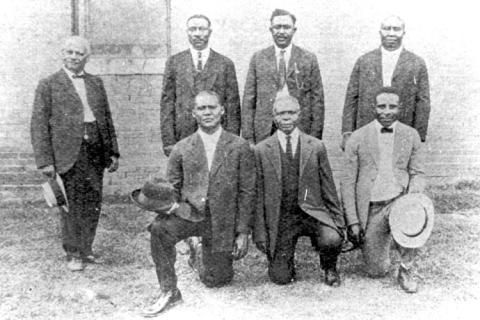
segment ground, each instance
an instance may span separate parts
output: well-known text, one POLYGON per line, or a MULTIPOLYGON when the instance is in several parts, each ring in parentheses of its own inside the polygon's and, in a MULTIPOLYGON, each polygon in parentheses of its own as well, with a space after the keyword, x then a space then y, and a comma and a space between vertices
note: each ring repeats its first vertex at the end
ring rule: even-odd
MULTIPOLYGON (((186 262, 185 248, 180 245, 176 267, 180 286, 185 302, 162 315, 163 319, 358 319, 478 319, 475 315, 480 297, 480 248, 479 244, 480 216, 480 184, 463 183, 458 185, 435 188, 429 191, 436 204, 435 229, 419 257, 418 270, 422 287, 418 294, 407 294, 400 290, 395 280, 395 267, 398 261, 395 255, 391 275, 381 279, 371 279, 365 276, 359 252, 355 251, 342 255, 338 266, 344 283, 338 288, 331 288, 323 284, 323 274, 319 267, 319 260, 312 250, 308 240, 304 239, 299 244, 296 259, 298 281, 288 286, 278 286, 269 282, 266 273, 266 260, 261 253, 252 247, 247 257, 234 265, 236 274, 232 285, 221 289, 209 289, 203 286, 186 262)), ((89 265, 84 272, 72 273, 66 269, 60 242, 58 220, 55 212, 40 201, 13 200, 0 202, 0 319, 142 319, 137 313, 154 300, 158 287, 149 247, 149 235, 145 228, 154 215, 136 208, 123 197, 106 199, 94 247, 104 260, 101 264, 89 265)))

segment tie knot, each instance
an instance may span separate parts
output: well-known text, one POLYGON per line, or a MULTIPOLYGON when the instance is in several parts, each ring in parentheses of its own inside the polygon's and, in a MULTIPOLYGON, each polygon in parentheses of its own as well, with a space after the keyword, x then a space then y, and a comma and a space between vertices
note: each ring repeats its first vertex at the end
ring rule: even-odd
POLYGON ((202 56, 202 55, 201 51, 198 51, 198 58, 201 58, 202 56))
POLYGON ((280 51, 281 56, 284 56, 286 51, 286 50, 283 49, 281 50, 280 51))

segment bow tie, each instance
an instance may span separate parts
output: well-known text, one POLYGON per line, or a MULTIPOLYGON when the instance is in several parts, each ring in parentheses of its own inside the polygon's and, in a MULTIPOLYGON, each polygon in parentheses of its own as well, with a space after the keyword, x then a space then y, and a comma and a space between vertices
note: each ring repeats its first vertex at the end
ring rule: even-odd
POLYGON ((380 131, 382 133, 393 133, 393 128, 390 128, 382 127, 380 131))
POLYGON ((72 78, 75 79, 84 79, 85 78, 85 74, 79 75, 74 75, 76 74, 72 75, 72 78))

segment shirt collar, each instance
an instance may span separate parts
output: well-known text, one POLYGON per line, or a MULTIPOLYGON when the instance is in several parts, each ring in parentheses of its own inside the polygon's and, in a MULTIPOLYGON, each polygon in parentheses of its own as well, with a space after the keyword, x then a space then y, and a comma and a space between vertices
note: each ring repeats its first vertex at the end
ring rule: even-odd
POLYGON ((198 133, 204 142, 206 140, 211 141, 218 141, 223 130, 221 126, 220 126, 218 130, 211 134, 209 134, 205 132, 199 128, 197 130, 198 133))
MULTIPOLYGON (((280 142, 286 142, 286 134, 280 130, 277 130, 277 136, 280 142)), ((293 141, 297 141, 299 136, 299 132, 298 128, 295 128, 290 135, 292 138, 292 144, 293 142, 293 141)))
POLYGON ((198 50, 196 49, 192 46, 190 46, 190 50, 191 54, 195 62, 198 58, 198 52, 201 52, 202 60, 203 63, 205 63, 210 54, 211 49, 210 48, 207 44, 207 46, 206 48, 202 50, 198 50))
POLYGON ((274 43, 275 53, 276 57, 279 58, 280 56, 280 52, 281 50, 285 50, 285 55, 286 57, 290 57, 292 48, 292 43, 291 43, 285 48, 280 48, 275 44, 274 43))
POLYGON ((63 70, 66 72, 69 77, 69 78, 73 79, 73 77, 74 75, 81 76, 85 74, 84 70, 83 70, 79 73, 77 74, 71 71, 65 67, 63 67, 63 70))
MULTIPOLYGON (((380 132, 383 127, 381 124, 378 120, 379 119, 375 119, 375 125, 378 132, 380 132)), ((387 128, 392 128, 394 131, 395 132, 396 127, 398 120, 397 120, 395 121, 394 121, 390 127, 387 128)))
POLYGON ((387 50, 382 46, 381 47, 381 51, 382 55, 391 56, 399 56, 402 51, 404 47, 401 45, 400 47, 395 50, 391 51, 387 50))

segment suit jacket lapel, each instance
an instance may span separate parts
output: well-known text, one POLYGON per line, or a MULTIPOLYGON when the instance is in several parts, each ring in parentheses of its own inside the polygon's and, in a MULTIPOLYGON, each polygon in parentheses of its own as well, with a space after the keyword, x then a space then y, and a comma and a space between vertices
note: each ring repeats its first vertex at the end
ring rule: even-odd
POLYGON ((299 48, 292 44, 291 54, 290 56, 287 73, 286 77, 288 78, 294 73, 297 68, 298 71, 298 67, 297 63, 300 59, 300 52, 299 48))
POLYGON ((218 67, 218 60, 216 51, 210 50, 210 54, 204 69, 202 72, 202 77, 204 78, 205 84, 205 88, 209 90, 211 90, 219 72, 217 71, 218 67))
POLYGON ((216 146, 212 163, 210 170, 210 179, 214 177, 217 172, 226 159, 231 150, 229 150, 228 145, 231 142, 232 138, 223 130, 221 135, 218 141, 216 146))
POLYGON ((394 141, 392 159, 393 168, 397 167, 396 166, 397 161, 400 155, 403 137, 403 132, 401 126, 397 122, 394 132, 394 141))
POLYGON ((208 166, 205 149, 201 138, 198 133, 195 133, 192 140, 191 144, 191 148, 188 148, 187 154, 187 158, 192 164, 192 172, 201 172, 200 176, 205 178, 208 185, 208 166))
POLYGON ((194 92, 194 72, 195 72, 194 68, 194 64, 190 50, 186 49, 188 50, 184 51, 183 60, 182 58, 180 62, 185 68, 185 79, 189 88, 194 92))
POLYGON ((304 168, 308 162, 313 150, 311 143, 311 139, 306 135, 302 132, 301 131, 299 136, 300 148, 300 166, 299 177, 302 177, 304 168))
POLYGON ((266 50, 265 55, 265 62, 268 74, 270 74, 272 80, 277 84, 277 88, 279 84, 278 82, 279 78, 278 73, 277 59, 276 58, 274 46, 271 46, 266 50))
POLYGON ((374 74, 378 76, 373 77, 376 79, 378 87, 382 87, 383 85, 382 57, 381 50, 380 48, 379 48, 375 50, 375 54, 373 56, 373 62, 374 74))
POLYGON ((373 122, 369 124, 369 125, 367 133, 366 142, 368 146, 369 151, 372 156, 372 157, 378 169, 379 159, 379 152, 378 139, 378 135, 375 124, 373 122))
POLYGON ((277 133, 273 135, 267 140, 266 145, 269 151, 268 151, 270 155, 268 158, 272 164, 275 170, 278 181, 281 182, 281 162, 280 147, 277 135, 277 133))
POLYGON ((71 97, 72 100, 76 100, 76 105, 82 105, 80 97, 77 92, 71 80, 65 71, 62 68, 62 72, 60 73, 59 82, 64 86, 66 94, 71 97))
POLYGON ((408 55, 405 49, 402 49, 402 50, 397 61, 394 71, 392 75, 392 86, 395 79, 399 74, 403 74, 402 70, 403 70, 408 62, 408 55))

